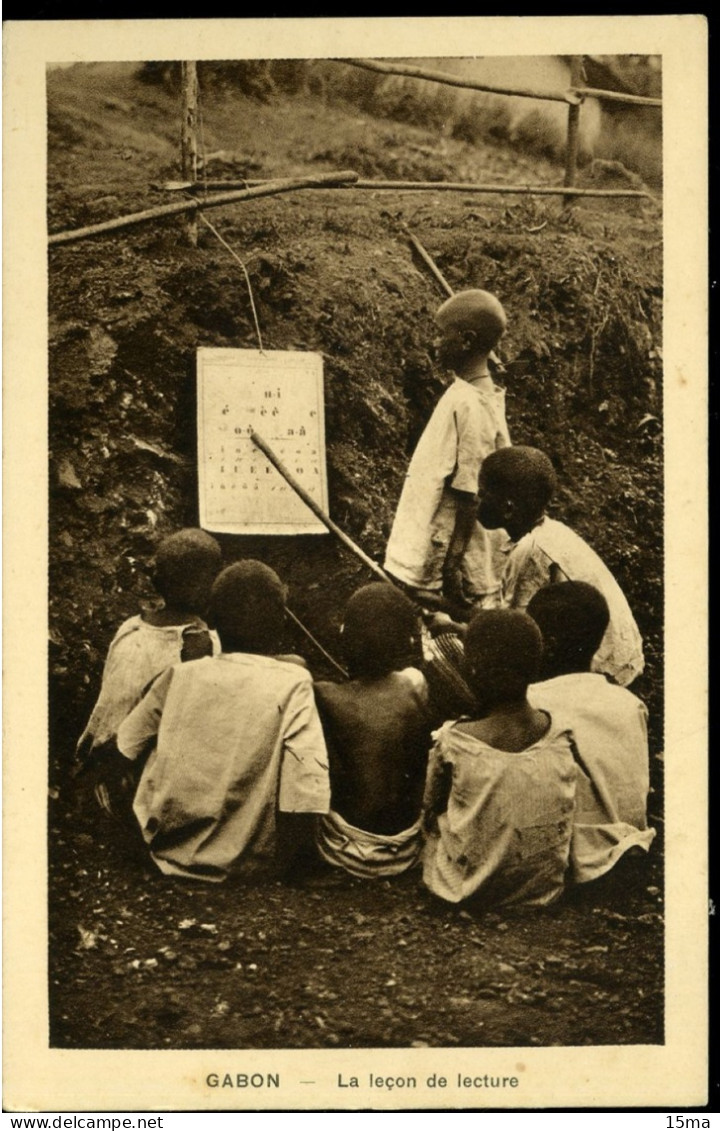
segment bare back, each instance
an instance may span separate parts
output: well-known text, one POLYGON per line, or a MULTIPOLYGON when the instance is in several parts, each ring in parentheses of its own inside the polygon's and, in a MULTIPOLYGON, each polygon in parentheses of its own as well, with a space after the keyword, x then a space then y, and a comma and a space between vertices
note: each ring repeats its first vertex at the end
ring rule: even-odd
POLYGON ((377 679, 357 679, 344 684, 322 682, 315 685, 316 698, 328 749, 333 807, 347 822, 359 828, 384 835, 392 835, 412 826, 420 813, 431 730, 425 681, 416 669, 406 669, 377 679))

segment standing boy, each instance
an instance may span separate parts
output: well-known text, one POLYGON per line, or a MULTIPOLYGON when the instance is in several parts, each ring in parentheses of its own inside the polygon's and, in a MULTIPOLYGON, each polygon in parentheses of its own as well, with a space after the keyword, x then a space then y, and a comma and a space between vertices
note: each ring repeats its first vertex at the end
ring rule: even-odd
POLYGON ((498 604, 500 584, 497 535, 482 528, 477 520, 476 499, 478 476, 483 460, 491 452, 510 443, 505 416, 505 393, 493 383, 487 360, 505 330, 507 318, 498 298, 484 290, 468 290, 455 295, 441 305, 435 318, 441 334, 436 346, 439 364, 455 373, 456 380, 440 399, 418 443, 409 466, 386 551, 385 570, 412 590, 439 592, 467 607, 498 604))
POLYGON ((330 795, 326 751, 308 670, 278 656, 285 612, 285 589, 274 571, 257 561, 245 561, 226 568, 216 580, 211 593, 210 620, 218 632, 222 648, 220 655, 170 667, 157 681, 119 729, 117 744, 121 754, 133 762, 155 744, 141 777, 134 802, 134 812, 155 863, 166 874, 219 882, 234 870, 253 871, 273 864, 277 853, 280 814, 292 815, 295 848, 308 839, 313 827, 308 815, 327 812, 330 795))

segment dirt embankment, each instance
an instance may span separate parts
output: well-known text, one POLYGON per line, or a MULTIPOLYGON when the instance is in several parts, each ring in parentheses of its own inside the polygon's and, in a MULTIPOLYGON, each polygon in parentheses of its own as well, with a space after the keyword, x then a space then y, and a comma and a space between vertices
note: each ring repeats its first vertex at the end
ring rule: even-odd
MULTIPOLYGON (((370 898, 351 880, 332 895, 354 919, 352 938, 335 947, 335 911, 323 927, 305 893, 278 894, 271 925, 263 895, 249 897, 244 938, 222 894, 173 893, 153 885, 152 915, 87 813, 68 834, 67 758, 95 696, 107 643, 120 621, 151 595, 145 566, 160 535, 197 520, 194 364, 196 348, 257 346, 245 281, 237 264, 202 223, 198 248, 183 245, 177 221, 165 221, 50 251, 51 649, 53 856, 57 870, 55 995, 57 1040, 62 1044, 164 1044, 162 1016, 173 1044, 227 1043, 227 1013, 236 1018, 230 1044, 477 1043, 565 1043, 660 1039, 653 963, 660 975, 656 877, 609 927, 596 908, 586 936, 587 910, 565 910, 542 921, 549 940, 542 962, 529 952, 533 929, 520 917, 494 948, 499 919, 482 927, 476 946, 489 960, 486 994, 455 992, 449 1024, 430 1024, 428 992, 400 983, 411 976, 404 954, 427 952, 438 933, 425 911, 417 917, 415 882, 370 898), (299 946, 320 963, 304 991, 292 964, 288 984, 277 984, 277 964, 290 946, 280 928, 289 914, 299 916, 299 946), (368 943, 367 1001, 350 1016, 336 973, 350 968, 353 948, 368 943), (563 1024, 550 1007, 581 937, 588 946, 563 1024), (610 974, 604 949, 617 926, 640 967, 610 974), (218 989, 234 961, 244 969, 241 997, 231 1002, 218 989), (391 928, 386 939, 365 923, 385 900, 391 928), (215 932, 184 935, 178 926, 186 917, 217 924, 215 932), (191 1007, 198 964, 208 979, 193 1021, 191 1007), (269 986, 277 999, 263 1024, 253 1019, 269 986), (99 992, 121 1009, 117 1023, 98 1008, 99 992), (511 1005, 512 1025, 478 1001, 511 1005), (78 1024, 77 1000, 85 1002, 93 1018, 89 1031, 78 1024), (166 917, 159 959, 151 920, 166 917), (92 945, 77 944, 76 919, 95 936, 92 945), (98 884, 86 882, 89 850, 98 866, 98 884), (282 1006, 303 993, 322 1007, 282 1006), (530 1023, 516 1019, 530 1000, 538 1007, 530 1023), (624 1021, 613 1004, 634 993, 624 1021), (399 937, 409 945, 389 962, 399 937), (123 953, 118 932, 135 953, 123 953)), ((539 445, 553 457, 561 485, 552 511, 582 533, 610 566, 630 600, 646 642, 647 670, 638 689, 650 705, 653 754, 662 748, 661 245, 656 206, 584 204, 568 213, 555 201, 448 194, 412 195, 327 191, 286 196, 214 212, 210 218, 247 265, 266 347, 318 351, 324 355, 330 514, 370 555, 381 559, 409 455, 447 379, 434 371, 428 354, 440 291, 408 247, 401 220, 421 238, 455 288, 482 286, 497 292, 508 309, 509 329, 500 351, 507 367, 508 417, 513 441, 539 445)), ((225 94, 205 106, 205 147, 226 152, 217 169, 255 175, 355 167, 362 173, 475 180, 559 179, 557 169, 497 147, 473 147, 306 98, 263 104, 225 94)), ((161 199, 148 185, 175 175, 175 102, 166 91, 144 88, 122 68, 50 76, 49 222, 51 231, 134 210, 161 199)), ((328 536, 265 539, 222 537, 226 560, 257 555, 276 567, 290 587, 292 608, 332 652, 344 600, 369 574, 328 536)), ((458 954, 458 985, 467 978, 473 924, 447 918, 445 939, 423 975, 433 982, 451 951, 458 954)), ((299 638, 288 641, 323 675, 323 661, 299 638)), ((660 763, 653 760, 654 811, 661 805, 660 763)))

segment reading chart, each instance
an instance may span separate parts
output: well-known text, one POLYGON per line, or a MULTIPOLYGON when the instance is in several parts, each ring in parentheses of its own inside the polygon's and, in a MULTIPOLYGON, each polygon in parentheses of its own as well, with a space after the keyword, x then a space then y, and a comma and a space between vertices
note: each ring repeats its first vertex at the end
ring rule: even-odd
POLYGON ((200 526, 214 532, 244 534, 293 534, 328 533, 325 527, 249 437, 256 431, 312 498, 328 512, 324 422, 323 363, 320 353, 200 348, 197 352, 199 494, 200 526))

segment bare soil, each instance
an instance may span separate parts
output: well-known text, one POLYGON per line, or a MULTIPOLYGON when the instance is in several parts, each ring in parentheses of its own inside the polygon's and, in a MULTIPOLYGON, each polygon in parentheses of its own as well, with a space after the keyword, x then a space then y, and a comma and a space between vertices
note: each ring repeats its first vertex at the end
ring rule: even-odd
MULTIPOLYGON (((562 485, 552 509, 596 547, 625 590, 645 639, 647 668, 636 689, 651 709, 651 817, 659 833, 649 857, 542 914, 476 914, 435 904, 415 876, 372 885, 322 872, 302 884, 196 886, 163 880, 69 777, 71 751, 95 698, 107 644, 119 622, 152 596, 145 567, 159 536, 196 520, 194 361, 198 346, 257 346, 246 285, 238 265, 202 222, 197 249, 186 245, 178 220, 166 220, 50 250, 50 428, 51 476, 50 686, 51 716, 49 845, 51 1044, 63 1047, 328 1047, 657 1043, 663 1041, 662 788, 662 257, 659 203, 589 201, 564 210, 560 198, 329 190, 298 193, 217 210, 208 217, 247 265, 266 347, 321 351, 325 360, 327 443, 331 516, 370 554, 380 561, 410 452, 447 379, 431 367, 432 315, 443 295, 400 230, 403 222, 422 240, 454 287, 483 286, 500 294, 511 319, 502 347, 512 439, 542 447, 551 455, 562 485)), ((261 177, 354 168, 365 177, 559 183, 558 167, 501 145, 471 145, 306 94, 259 99, 226 88, 203 99, 203 138, 210 176, 261 177)), ((153 185, 177 177, 178 103, 173 91, 139 82, 130 66, 97 65, 52 72, 48 78, 48 224, 56 232, 167 201, 153 185)), ((332 653, 345 598, 370 574, 329 536, 266 539, 222 536, 225 560, 257 555, 274 566, 290 586, 292 608, 332 653)), ((332 676, 323 658, 292 630, 287 639, 320 677, 332 676)), ((585 183, 619 184, 622 172, 597 165, 584 171, 585 183)))

